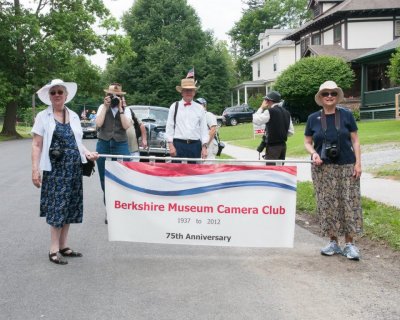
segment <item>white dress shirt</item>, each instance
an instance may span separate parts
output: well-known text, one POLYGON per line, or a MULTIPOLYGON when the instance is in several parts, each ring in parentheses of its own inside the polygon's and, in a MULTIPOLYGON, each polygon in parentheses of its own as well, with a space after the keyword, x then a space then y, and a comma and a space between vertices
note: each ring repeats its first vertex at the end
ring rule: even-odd
POLYGON ((185 107, 182 99, 178 104, 178 110, 176 116, 176 124, 174 120, 175 110, 175 102, 170 106, 166 128, 167 141, 171 143, 174 139, 193 140, 201 140, 202 145, 208 143, 209 137, 206 116, 203 106, 191 100, 191 105, 185 107))

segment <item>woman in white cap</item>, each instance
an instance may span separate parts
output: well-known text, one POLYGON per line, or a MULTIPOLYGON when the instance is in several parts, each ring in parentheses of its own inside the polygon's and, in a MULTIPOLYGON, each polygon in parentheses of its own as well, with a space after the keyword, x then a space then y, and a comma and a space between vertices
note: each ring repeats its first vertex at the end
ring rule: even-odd
POLYGON ((361 167, 361 154, 356 122, 351 112, 336 105, 344 99, 343 90, 334 81, 326 81, 320 86, 319 90, 315 96, 315 100, 318 105, 322 106, 322 110, 311 114, 308 118, 305 130, 305 148, 311 155, 312 163, 312 177, 315 189, 317 201, 317 210, 320 220, 320 224, 323 234, 330 237, 329 245, 321 249, 321 255, 330 256, 337 254, 341 254, 352 260, 360 260, 359 250, 353 243, 354 236, 362 232, 363 221, 361 205, 360 185, 361 167), (339 246, 338 235, 345 235, 345 245, 343 249, 339 246))
POLYGON ((78 115, 64 105, 75 96, 77 89, 76 83, 63 81, 59 79, 55 79, 41 88, 37 93, 40 100, 49 107, 42 111, 36 116, 34 125, 32 129, 33 140, 32 145, 32 180, 35 187, 41 188, 40 211, 40 217, 46 217, 46 222, 50 225, 51 241, 49 256, 50 261, 57 264, 68 264, 64 257, 82 257, 82 254, 69 248, 67 244, 69 227, 71 223, 81 223, 83 216, 83 206, 82 163, 86 163, 87 159, 95 161, 99 155, 95 152, 90 152, 82 143, 83 134, 78 115), (43 170, 43 177, 40 176, 43 170))

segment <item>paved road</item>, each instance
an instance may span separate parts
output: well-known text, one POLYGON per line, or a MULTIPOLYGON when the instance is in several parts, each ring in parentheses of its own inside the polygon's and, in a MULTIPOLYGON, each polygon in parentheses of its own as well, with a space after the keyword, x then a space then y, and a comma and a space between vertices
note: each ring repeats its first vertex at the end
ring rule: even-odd
MULTIPOLYGON (((34 188, 31 182, 30 151, 30 140, 0 143, 0 198, 2 202, 0 218, 0 319, 108 319, 278 319, 400 319, 400 274, 398 265, 394 265, 387 259, 365 251, 363 261, 356 264, 341 257, 326 258, 319 255, 319 249, 326 241, 299 227, 295 227, 295 249, 255 249, 160 245, 117 242, 109 242, 107 238, 107 227, 103 224, 104 209, 97 175, 91 178, 84 178, 84 224, 71 227, 70 246, 84 253, 83 259, 70 260, 68 266, 57 266, 48 261, 49 230, 44 220, 38 217, 39 190, 34 188)), ((86 143, 93 146, 94 140, 86 143)))

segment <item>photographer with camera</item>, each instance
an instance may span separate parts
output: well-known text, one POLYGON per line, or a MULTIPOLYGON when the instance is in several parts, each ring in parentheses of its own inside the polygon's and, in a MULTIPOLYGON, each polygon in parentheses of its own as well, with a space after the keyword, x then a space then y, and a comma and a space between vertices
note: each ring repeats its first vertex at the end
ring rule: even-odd
MULTIPOLYGON (((96 119, 96 125, 98 129, 98 140, 96 148, 96 151, 101 154, 124 155, 130 156, 128 144, 128 139, 126 131, 132 124, 131 112, 125 108, 124 96, 127 92, 123 92, 121 84, 117 83, 112 83, 108 88, 103 90, 106 94, 103 104, 99 106, 96 119)), ((104 180, 105 162, 105 158, 99 158, 97 161, 101 187, 104 193, 105 189, 104 180)))
MULTIPOLYGON (((276 91, 270 91, 264 98, 260 107, 253 115, 253 123, 256 125, 261 125, 265 124, 265 137, 263 137, 266 149, 266 154, 262 157, 267 160, 285 160, 286 152, 286 145, 287 137, 294 134, 294 129, 290 114, 287 110, 280 105, 281 95, 276 91)), ((262 148, 264 144, 262 142, 257 150, 262 148)), ((274 163, 267 163, 267 165, 274 165, 274 163)))
POLYGON ((356 122, 351 112, 336 105, 345 98, 342 90, 334 81, 326 81, 320 87, 318 92, 315 96, 315 100, 318 105, 322 106, 322 110, 311 114, 308 118, 305 130, 305 148, 310 153, 313 163, 311 168, 313 181, 317 200, 317 210, 323 235, 331 237, 328 245, 321 249, 321 255, 330 256, 336 254, 341 254, 352 260, 360 260, 359 249, 353 243, 354 236, 362 232, 363 220, 361 206, 360 184, 361 168, 361 154, 356 122), (337 237, 343 233, 345 237, 345 246, 341 250, 337 237))

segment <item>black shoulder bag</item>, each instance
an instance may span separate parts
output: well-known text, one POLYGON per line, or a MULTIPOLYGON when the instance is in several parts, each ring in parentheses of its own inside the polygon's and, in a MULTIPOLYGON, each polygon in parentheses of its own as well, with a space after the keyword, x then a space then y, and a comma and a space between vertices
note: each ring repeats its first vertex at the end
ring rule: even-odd
POLYGON ((87 159, 87 163, 82 163, 82 175, 85 176, 89 177, 94 174, 95 170, 95 162, 91 160, 87 159))

